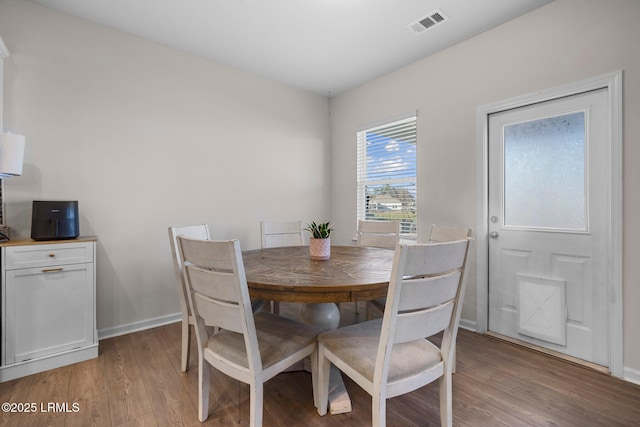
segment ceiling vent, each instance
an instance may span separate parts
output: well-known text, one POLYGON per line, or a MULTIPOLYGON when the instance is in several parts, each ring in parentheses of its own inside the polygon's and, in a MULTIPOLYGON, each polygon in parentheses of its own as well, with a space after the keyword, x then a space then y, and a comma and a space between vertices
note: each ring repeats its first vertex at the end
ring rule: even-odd
POLYGON ((439 24, 448 20, 445 14, 441 10, 437 9, 432 12, 419 20, 412 23, 407 26, 413 33, 417 34, 421 34, 427 30, 432 28, 439 24))

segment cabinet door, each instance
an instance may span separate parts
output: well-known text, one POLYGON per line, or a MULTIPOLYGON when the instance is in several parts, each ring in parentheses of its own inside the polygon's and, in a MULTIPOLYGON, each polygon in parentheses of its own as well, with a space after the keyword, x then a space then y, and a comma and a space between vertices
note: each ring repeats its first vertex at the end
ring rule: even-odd
POLYGON ((6 365, 93 344, 95 340, 94 333, 95 329, 93 272, 94 264, 88 263, 48 268, 37 268, 6 271, 6 330, 6 365))

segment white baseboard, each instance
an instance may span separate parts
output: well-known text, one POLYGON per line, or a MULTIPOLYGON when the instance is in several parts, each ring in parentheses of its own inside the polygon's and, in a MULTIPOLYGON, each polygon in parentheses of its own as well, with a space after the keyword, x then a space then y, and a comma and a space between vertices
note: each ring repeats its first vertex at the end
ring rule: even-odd
POLYGON ((623 379, 629 382, 634 383, 640 385, 640 372, 639 370, 631 369, 633 368, 624 367, 623 370, 623 379))
POLYGON ((172 314, 158 317, 115 327, 98 330, 98 336, 99 340, 114 337, 145 330, 181 321, 182 317, 180 312, 172 314))
POLYGON ((477 322, 462 318, 461 317, 459 324, 459 328, 460 328, 474 332, 478 331, 477 330, 477 322))

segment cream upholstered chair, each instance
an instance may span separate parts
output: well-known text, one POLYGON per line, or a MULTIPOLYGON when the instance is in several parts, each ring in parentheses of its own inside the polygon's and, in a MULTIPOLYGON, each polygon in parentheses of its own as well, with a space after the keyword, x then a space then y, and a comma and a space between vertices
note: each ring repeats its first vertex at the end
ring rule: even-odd
POLYGON ((266 221, 261 221, 261 228, 262 248, 294 246, 303 246, 303 241, 302 226, 301 221, 273 222, 266 221))
MULTIPOLYGON (((472 228, 453 226, 444 226, 433 224, 431 227, 428 241, 429 243, 440 242, 444 242, 467 239, 472 236, 472 228)), ((385 298, 367 301, 366 308, 366 317, 368 321, 373 317, 373 313, 382 314, 384 310, 386 300, 385 298)))
MULTIPOLYGON (((177 236, 182 236, 205 240, 210 240, 210 232, 207 224, 194 225, 177 227, 168 227, 170 245, 178 290, 180 304, 182 315, 182 337, 181 368, 182 372, 186 372, 188 367, 191 331, 190 326, 194 324, 194 319, 189 306, 186 294, 186 287, 183 276, 183 266, 177 248, 177 236)), ((252 307, 255 312, 264 306, 264 301, 253 301, 252 307)))
MULTIPOLYGON (((283 222, 261 221, 261 238, 262 248, 282 247, 293 246, 303 246, 303 241, 302 226, 301 221, 289 221, 283 222)), ((276 301, 272 301, 272 312, 278 314, 279 312, 279 303, 276 301)))
MULTIPOLYGON (((179 236, 177 240, 184 267, 184 273, 188 299, 194 317, 198 349, 199 377, 199 420, 204 421, 208 418, 209 406, 210 366, 250 386, 250 426, 261 426, 263 414, 263 383, 307 356, 311 356, 312 380, 314 387, 317 376, 317 336, 321 329, 264 311, 254 314, 251 307, 239 240, 224 241, 198 240, 179 236), (205 324, 216 325, 221 331, 210 336, 205 324)), ((318 406, 314 395, 314 406, 318 406)))
POLYGON ((472 237, 472 229, 465 227, 449 226, 445 226, 433 224, 431 228, 430 234, 428 242, 430 243, 439 242, 447 242, 456 240, 460 240, 472 237))
MULTIPOLYGON (((451 226, 445 226, 433 224, 432 225, 429 238, 430 243, 454 241, 472 237, 472 229, 467 227, 451 226)), ((454 341, 452 350, 453 356, 452 372, 455 373, 457 368, 456 357, 457 353, 455 349, 456 345, 454 341)))
POLYGON ((320 334, 318 338, 318 411, 320 415, 326 415, 330 367, 332 363, 372 396, 372 426, 377 427, 386 425, 386 399, 410 392, 439 379, 441 426, 452 426, 452 400, 451 379, 453 360, 453 345, 456 339, 464 290, 464 274, 469 244, 469 239, 459 241, 418 245, 397 244, 387 299, 387 307, 382 318, 368 321, 320 334), (444 330, 440 347, 425 339, 444 330))
POLYGON ((378 247, 382 248, 395 249, 396 243, 399 241, 400 225, 399 221, 386 221, 364 220, 358 220, 357 239, 357 245, 361 246, 378 247))
POLYGON ((182 315, 182 341, 181 370, 185 373, 188 369, 189 352, 190 334, 190 325, 194 324, 194 319, 189 308, 182 271, 182 263, 178 253, 176 239, 178 235, 206 240, 210 240, 210 232, 207 224, 178 227, 169 227, 168 231, 173 262, 178 288, 179 299, 182 315))
MULTIPOLYGON (((357 246, 377 247, 381 248, 394 249, 399 240, 400 229, 400 225, 399 221, 387 221, 365 220, 359 220, 357 230, 357 246)), ((355 301, 355 313, 359 314, 359 302, 355 301)), ((365 311, 369 309, 365 306, 365 311)))
MULTIPOLYGON (((467 227, 453 226, 445 226, 432 224, 428 241, 429 243, 446 242, 471 238, 472 234, 472 229, 467 227)), ((371 319, 374 313, 382 314, 386 303, 386 299, 379 299, 367 301, 366 310, 366 318, 371 319)), ((455 353, 455 342, 454 345, 454 362, 452 368, 452 372, 456 373, 455 353)))

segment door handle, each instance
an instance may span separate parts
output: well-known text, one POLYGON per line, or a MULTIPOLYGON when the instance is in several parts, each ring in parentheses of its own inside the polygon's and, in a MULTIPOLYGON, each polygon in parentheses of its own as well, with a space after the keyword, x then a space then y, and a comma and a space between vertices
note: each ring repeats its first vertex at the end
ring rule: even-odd
POLYGON ((492 232, 489 235, 490 238, 494 239, 498 238, 499 235, 498 232, 494 232, 496 231, 492 232))

